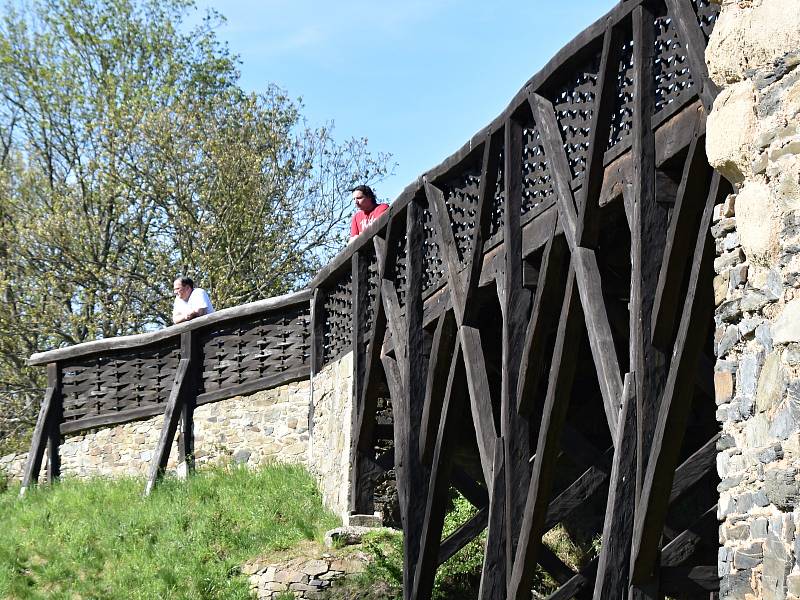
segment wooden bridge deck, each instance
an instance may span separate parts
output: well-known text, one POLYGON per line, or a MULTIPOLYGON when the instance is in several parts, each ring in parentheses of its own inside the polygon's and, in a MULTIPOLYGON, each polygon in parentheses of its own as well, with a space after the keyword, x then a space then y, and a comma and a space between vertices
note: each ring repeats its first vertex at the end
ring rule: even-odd
MULTIPOLYGON (((717 91, 707 76, 702 54, 718 8, 704 0, 624 1, 571 42, 521 89, 506 110, 451 157, 408 187, 368 233, 355 240, 299 294, 225 311, 156 334, 96 342, 33 356, 32 364, 48 364, 49 387, 35 433, 24 485, 35 481, 47 445, 52 477, 58 475, 58 443, 63 434, 164 413, 165 423, 147 489, 162 471, 179 419, 190 432, 193 407, 305 377, 351 351, 355 354, 351 509, 362 514, 375 508, 375 485, 391 470, 397 481, 399 518, 405 534, 405 597, 429 599, 437 567, 482 531, 487 532, 480 598, 528 598, 537 564, 561 586, 549 598, 701 598, 718 589, 715 456, 718 430, 713 399, 712 287, 714 248, 709 232, 713 210, 730 188, 708 165, 704 151, 705 116, 717 91), (576 573, 542 543, 542 536, 560 522, 568 531, 602 538, 599 554, 576 573), (443 521, 452 487, 480 509, 461 529, 442 541, 443 521), (379 421, 379 406, 391 405, 393 428, 379 421)), ((191 436, 183 436, 181 454, 191 456, 191 436)))

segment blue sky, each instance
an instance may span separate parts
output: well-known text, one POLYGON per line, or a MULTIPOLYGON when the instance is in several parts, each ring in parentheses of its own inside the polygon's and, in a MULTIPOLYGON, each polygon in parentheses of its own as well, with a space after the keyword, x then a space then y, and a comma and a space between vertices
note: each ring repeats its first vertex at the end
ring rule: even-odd
POLYGON ((573 0, 557 2, 497 0, 493 2, 442 0, 369 1, 365 0, 198 0, 198 8, 213 7, 228 19, 217 33, 241 59, 242 86, 256 92, 275 82, 294 98, 302 97, 309 125, 319 125, 333 120, 336 139, 367 137, 372 151, 391 152, 396 163, 395 174, 375 187, 380 198, 392 200, 415 178, 447 157, 502 111, 520 87, 570 39, 613 7, 612 0, 573 0))

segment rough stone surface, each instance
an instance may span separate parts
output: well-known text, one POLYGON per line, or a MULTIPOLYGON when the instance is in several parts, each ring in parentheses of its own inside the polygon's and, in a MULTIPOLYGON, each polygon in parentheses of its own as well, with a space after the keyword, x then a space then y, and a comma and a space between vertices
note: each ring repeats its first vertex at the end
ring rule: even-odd
POLYGON ((313 408, 312 443, 309 452, 308 468, 317 478, 325 505, 344 519, 349 513, 350 495, 350 466, 351 422, 353 407, 353 355, 349 353, 337 361, 328 365, 314 376, 312 383, 313 408))
POLYGON ((722 435, 718 444, 720 543, 718 567, 721 578, 720 598, 748 600, 800 599, 800 538, 797 533, 800 516, 800 261, 800 10, 796 0, 720 0, 722 6, 705 55, 711 77, 722 87, 707 121, 707 155, 711 164, 735 185, 735 192, 715 207, 712 231, 716 248, 714 292, 715 312, 715 396, 722 435))

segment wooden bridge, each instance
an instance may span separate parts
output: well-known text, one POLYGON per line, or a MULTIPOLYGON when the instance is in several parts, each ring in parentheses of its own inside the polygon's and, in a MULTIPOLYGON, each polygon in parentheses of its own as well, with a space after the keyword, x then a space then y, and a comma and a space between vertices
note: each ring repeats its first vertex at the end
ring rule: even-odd
MULTIPOLYGON (((351 244, 301 292, 224 311, 156 333, 100 341, 34 355, 31 364, 48 364, 48 383, 25 474, 24 487, 36 480, 46 451, 50 478, 59 473, 58 446, 63 434, 164 414, 164 426, 148 480, 148 490, 163 469, 179 420, 189 433, 195 406, 305 378, 349 352, 355 353, 351 509, 359 514, 373 511, 375 482, 393 468, 405 541, 404 596, 429 599, 437 567, 483 531, 487 532, 480 598, 528 598, 538 564, 560 585, 550 598, 706 598, 718 589, 715 451, 718 434, 713 397, 712 283, 715 248, 709 232, 713 207, 724 200, 730 185, 709 167, 704 152, 705 117, 715 95, 702 56, 719 7, 704 0, 625 0, 572 41, 520 90, 505 111, 456 153, 408 187, 370 231, 351 244), (602 538, 599 554, 576 573, 542 543, 543 535, 559 523, 602 538), (450 489, 455 487, 480 510, 457 531, 441 540, 450 489), (391 403, 393 428, 376 423, 378 404, 391 403)), ((181 457, 192 458, 192 435, 180 436, 181 457)))

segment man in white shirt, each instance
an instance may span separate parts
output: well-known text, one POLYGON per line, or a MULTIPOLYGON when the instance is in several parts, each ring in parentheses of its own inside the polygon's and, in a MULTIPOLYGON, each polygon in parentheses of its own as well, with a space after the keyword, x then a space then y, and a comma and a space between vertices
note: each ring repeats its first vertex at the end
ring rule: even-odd
POLYGON ((195 288, 192 278, 187 277, 177 277, 173 283, 173 290, 175 297, 172 317, 175 324, 190 320, 204 315, 213 313, 214 310, 207 292, 201 288, 195 288))

